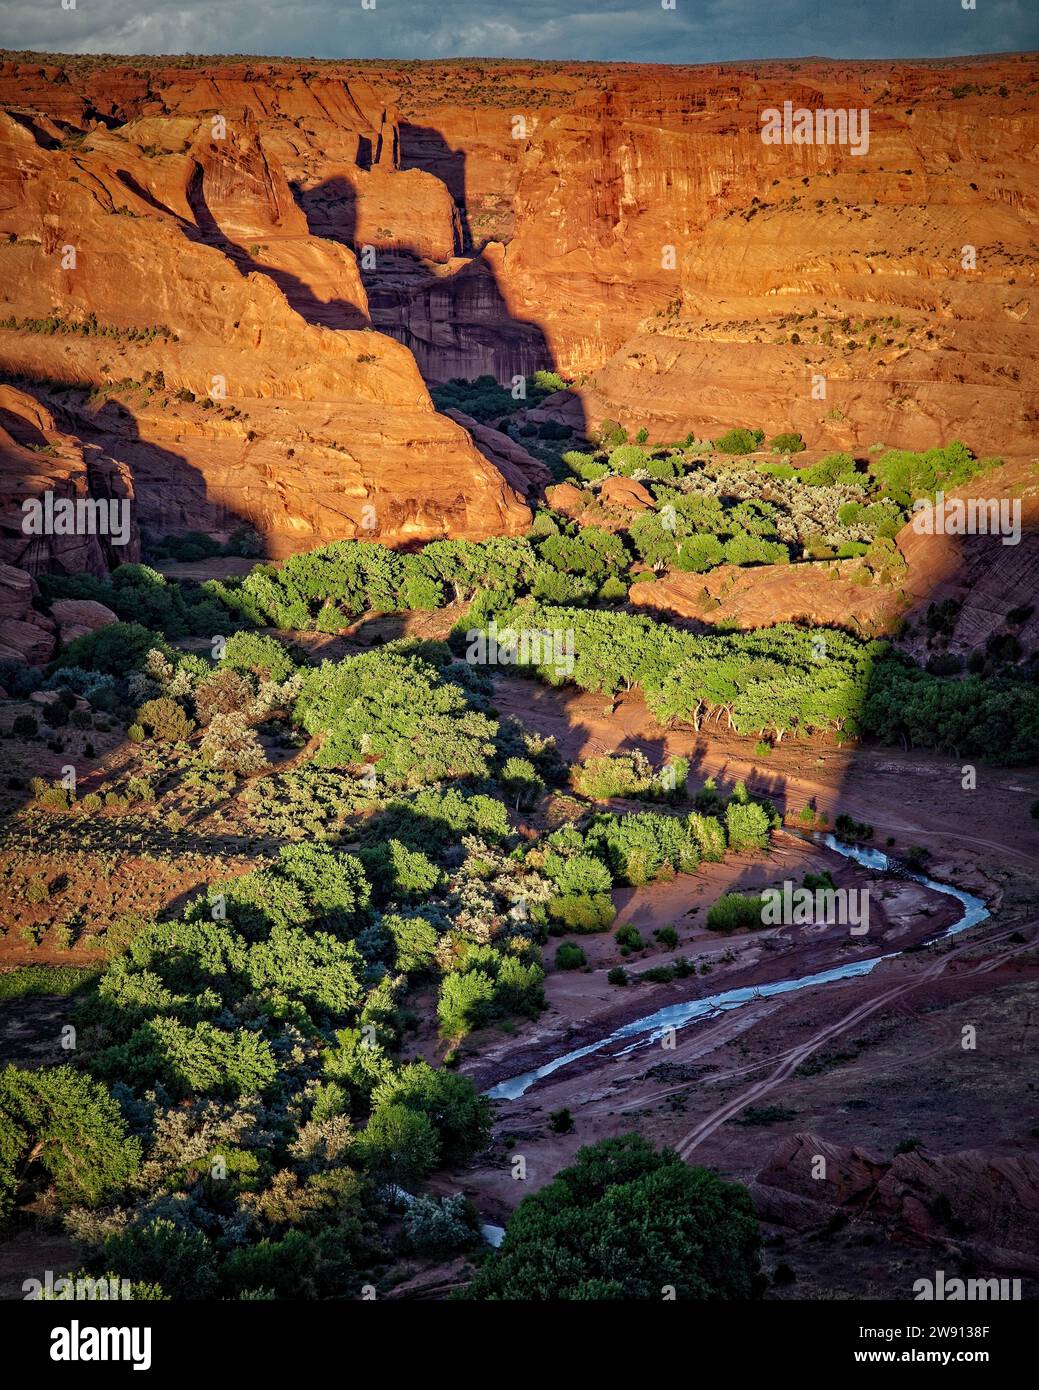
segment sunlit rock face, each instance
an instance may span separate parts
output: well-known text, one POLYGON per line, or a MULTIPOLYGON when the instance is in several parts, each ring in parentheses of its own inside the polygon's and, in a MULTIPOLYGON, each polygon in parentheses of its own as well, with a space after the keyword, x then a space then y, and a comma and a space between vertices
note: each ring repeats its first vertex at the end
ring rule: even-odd
MULTIPOLYGON (((111 96, 72 110, 51 90, 66 84, 14 75, 9 64, 2 75, 5 102, 22 89, 18 112, 0 114, 0 253, 4 258, 0 365, 41 408, 62 412, 62 427, 91 451, 91 472, 100 478, 103 458, 128 479, 137 534, 158 535, 193 529, 227 533, 244 522, 257 528, 271 557, 358 535, 395 546, 448 536, 476 538, 522 530, 531 516, 521 497, 460 426, 436 412, 409 349, 373 329, 357 260, 350 246, 312 232, 255 110, 242 102, 217 125, 212 112, 155 110, 128 78, 114 85, 111 96), (128 94, 131 108, 101 124, 92 111, 117 107, 128 94)), ((36 484, 25 479, 25 460, 4 449, 6 488, 14 505, 36 484)), ((111 561, 87 545, 80 565, 52 555, 33 567, 105 569, 111 561)), ((55 471, 42 453, 36 471, 55 471)))
POLYGON ((142 532, 256 525, 274 556, 340 536, 367 535, 390 544, 522 530, 530 512, 487 448, 432 408, 426 383, 490 373, 504 384, 543 367, 575 377, 575 388, 541 408, 578 429, 607 417, 650 432, 650 441, 716 433, 736 423, 802 431, 818 448, 925 447, 957 435, 990 452, 1034 449, 1038 411, 1034 356, 1038 120, 1027 94, 1037 61, 1018 57, 893 65, 820 61, 677 68, 518 63, 377 65, 274 63, 141 68, 118 60, 69 59, 63 68, 10 62, 0 65, 0 289, 3 318, 95 320, 95 335, 0 329, 0 366, 39 383, 74 380, 109 393, 106 401, 65 401, 71 433, 130 471, 142 532), (869 113, 868 143, 765 143, 764 112, 793 108, 869 113))

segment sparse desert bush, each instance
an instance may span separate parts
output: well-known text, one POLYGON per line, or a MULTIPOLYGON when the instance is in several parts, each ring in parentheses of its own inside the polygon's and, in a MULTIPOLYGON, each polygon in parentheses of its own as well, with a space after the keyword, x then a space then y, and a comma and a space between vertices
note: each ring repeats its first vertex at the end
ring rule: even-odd
POLYGON ((133 1225, 109 1237, 104 1247, 104 1260, 121 1278, 160 1287, 169 1298, 200 1299, 213 1294, 216 1282, 215 1261, 212 1249, 201 1232, 185 1228, 164 1217, 133 1225))
POLYGON ((597 430, 592 430, 592 441, 602 448, 613 448, 625 444, 628 438, 627 430, 616 421, 609 419, 604 419, 600 424, 597 430))
POLYGON ((50 890, 45 880, 38 876, 29 880, 25 889, 25 901, 30 904, 38 904, 48 900, 50 896, 50 890))
POLYGON ((573 1132, 575 1126, 571 1112, 568 1108, 564 1107, 549 1114, 549 1128, 553 1133, 564 1134, 573 1132))
POLYGON ((615 910, 608 892, 592 894, 582 894, 553 897, 548 904, 548 912, 551 919, 567 930, 585 933, 593 933, 605 930, 611 925, 615 915, 615 910))
POLYGON ((806 447, 800 432, 786 432, 776 435, 771 441, 769 447, 771 451, 782 453, 795 453, 803 451, 806 447))
POLYGON ((675 967, 671 965, 660 965, 651 967, 641 972, 637 978, 641 981, 653 983, 672 983, 676 977, 675 967))
POLYGON ((637 445, 623 444, 612 449, 609 455, 609 466, 616 473, 629 476, 635 473, 646 470, 649 460, 649 456, 645 450, 637 445))
POLYGON ((754 848, 764 848, 768 845, 770 828, 768 816, 761 806, 753 802, 743 805, 731 801, 726 810, 726 827, 729 846, 735 853, 754 848))
POLYGON ((734 892, 722 896, 709 909, 706 918, 706 926, 711 930, 727 933, 738 930, 756 930, 762 926, 763 899, 734 892))
POLYGON ((287 680, 297 670, 297 665, 285 646, 275 638, 253 632, 243 631, 231 635, 226 641, 221 662, 222 666, 238 671, 250 671, 262 678, 279 682, 287 680))
POLYGON ((615 939, 623 951, 636 951, 644 949, 644 943, 637 927, 630 923, 626 923, 618 927, 614 934, 615 939))
POLYGON ((581 947, 569 942, 562 942, 557 950, 555 957, 555 967, 560 970, 573 970, 582 968, 586 963, 585 953, 581 947))
POLYGON ((126 783, 126 795, 129 801, 151 802, 155 801, 155 790, 151 781, 143 775, 132 775, 126 783))
POLYGON ((695 573, 705 573, 723 563, 726 558, 725 547, 716 535, 693 535, 682 541, 677 553, 676 564, 680 570, 695 573))
POLYGON ((783 1105, 770 1105, 761 1107, 753 1106, 748 1106, 735 1118, 734 1123, 747 1127, 764 1126, 787 1121, 796 1117, 796 1111, 783 1105))
POLYGON ((581 452, 577 450, 567 450, 562 455, 562 461, 575 476, 586 482, 594 482, 608 476, 610 470, 607 464, 597 460, 595 455, 581 452))
POLYGON ((517 757, 509 757, 504 764, 499 780, 506 794, 513 803, 516 810, 528 810, 534 807, 545 789, 545 785, 532 762, 528 759, 517 757))
POLYGON ((197 685, 194 691, 195 710, 199 721, 202 725, 208 725, 217 714, 224 715, 245 710, 252 704, 253 690, 248 680, 237 670, 229 666, 219 668, 197 685))
POLYGON ((758 445, 763 437, 762 431, 753 431, 738 427, 729 430, 715 441, 715 447, 718 452, 733 455, 743 455, 752 452, 758 445))
POLYGON ((226 547, 228 554, 250 558, 260 556, 263 552, 263 539, 253 527, 246 525, 238 526, 231 534, 226 547))
POLYGON ((214 714, 199 746, 199 756, 205 764, 243 775, 258 772, 268 765, 268 759, 254 730, 249 727, 244 716, 238 713, 214 714))
POLYGON ((408 1208, 403 1217, 404 1231, 412 1247, 421 1251, 452 1251, 464 1249, 474 1244, 478 1236, 478 1219, 471 1202, 461 1192, 439 1198, 429 1195, 422 1195, 408 1208))
POLYGON ((392 838, 360 853, 368 877, 378 892, 401 903, 416 902, 423 900, 440 885, 444 877, 440 868, 423 851, 412 849, 400 841, 392 838))
POLYGON ((57 810, 68 810, 75 802, 75 793, 56 782, 41 792, 37 797, 38 804, 57 810))
POLYGON ((186 740, 194 730, 194 725, 178 702, 166 696, 162 696, 145 702, 137 711, 134 724, 142 727, 146 733, 160 743, 174 743, 186 740))
POLYGON ((683 796, 688 772, 688 759, 674 758, 657 774, 642 751, 637 750, 630 754, 603 755, 590 758, 574 769, 572 776, 575 789, 584 795, 597 800, 607 800, 614 797, 630 797, 657 799, 683 796))
POLYGON ((835 820, 834 827, 836 834, 843 839, 853 842, 859 842, 873 838, 873 826, 867 823, 858 821, 846 813, 841 813, 835 820))
POLYGON ((142 667, 149 651, 165 645, 155 633, 138 623, 117 622, 76 639, 63 649, 61 656, 62 665, 81 667, 88 670, 119 676, 142 667))
POLYGON ((591 854, 577 853, 564 857, 552 851, 545 857, 545 872, 558 887, 564 896, 571 897, 608 893, 612 886, 612 880, 609 868, 598 858, 591 854))
POLYGON ((51 728, 63 728, 69 723, 70 715, 68 708, 61 701, 55 701, 43 706, 42 717, 44 722, 51 728))

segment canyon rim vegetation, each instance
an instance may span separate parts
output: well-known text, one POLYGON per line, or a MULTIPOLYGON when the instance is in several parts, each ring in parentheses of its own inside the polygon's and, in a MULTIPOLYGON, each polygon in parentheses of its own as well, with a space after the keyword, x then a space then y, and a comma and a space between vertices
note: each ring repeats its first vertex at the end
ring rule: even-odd
POLYGON ((1039 837, 1039 55, 1030 48, 965 56, 621 62, 455 56, 349 58, 107 52, 97 39, 68 54, 33 45, 0 52, 0 1287, 5 1300, 128 1299, 136 1303, 690 1301, 768 1305, 920 1299, 919 1289, 1038 1288, 1039 1168, 1034 1093, 1039 837))

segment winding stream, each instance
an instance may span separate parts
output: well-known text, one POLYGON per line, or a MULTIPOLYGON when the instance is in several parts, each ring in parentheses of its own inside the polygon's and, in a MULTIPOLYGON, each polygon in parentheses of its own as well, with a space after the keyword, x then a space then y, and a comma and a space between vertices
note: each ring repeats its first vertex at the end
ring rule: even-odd
MULTIPOLYGON (((525 1094, 533 1085, 563 1068, 614 1043, 628 1042, 616 1055, 621 1056, 658 1041, 666 1029, 680 1027, 736 1009, 756 999, 767 998, 849 978, 867 975, 881 962, 901 955, 904 948, 798 978, 739 988, 685 1002, 673 1004, 629 1022, 604 1037, 552 1059, 537 1068, 503 1080, 485 1093, 494 1100, 515 1100, 525 1094)), ((937 892, 956 898, 964 908, 960 919, 929 940, 951 937, 987 919, 990 914, 983 900, 957 888, 908 869, 879 850, 846 844, 830 833, 811 837, 869 870, 893 872, 937 892)))

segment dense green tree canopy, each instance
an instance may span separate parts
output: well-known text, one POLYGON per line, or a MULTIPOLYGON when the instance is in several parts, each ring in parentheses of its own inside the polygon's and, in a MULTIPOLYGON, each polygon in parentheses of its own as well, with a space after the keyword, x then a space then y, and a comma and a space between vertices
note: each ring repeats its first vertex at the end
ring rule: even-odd
POLYGON ((381 778, 393 786, 414 785, 447 777, 487 777, 494 748, 495 722, 472 708, 460 686, 442 679, 435 668, 420 658, 391 653, 368 653, 336 663, 325 663, 307 674, 294 715, 309 734, 322 736, 314 761, 330 767, 373 761, 381 778))
POLYGON ((658 1152, 634 1133, 581 1149, 574 1163, 537 1192, 524 1198, 510 1220, 504 1241, 465 1290, 463 1298, 490 1300, 662 1300, 673 1290, 677 1300, 716 1301, 760 1298, 765 1282, 759 1271, 759 1233, 748 1191, 737 1184, 725 1182, 706 1169, 688 1167, 671 1151, 658 1152))
POLYGON ((5 1218, 17 1197, 19 1185, 33 1178, 33 1164, 49 1176, 59 1200, 93 1205, 110 1193, 125 1187, 139 1169, 140 1144, 128 1136, 121 1111, 104 1086, 67 1066, 28 1071, 10 1065, 0 1072, 0 1219, 5 1218))
MULTIPOLYGON (((698 727, 705 718, 722 716, 740 733, 835 727, 853 730, 868 689, 874 661, 884 650, 883 644, 862 642, 835 629, 802 629, 789 624, 744 632, 698 635, 679 631, 648 618, 624 613, 554 608, 522 603, 498 619, 500 623, 574 633, 575 663, 571 679, 582 688, 610 693, 639 684, 646 692, 647 702, 660 722, 684 718, 698 727)), ((564 679, 549 666, 540 673, 555 683, 564 679)))

